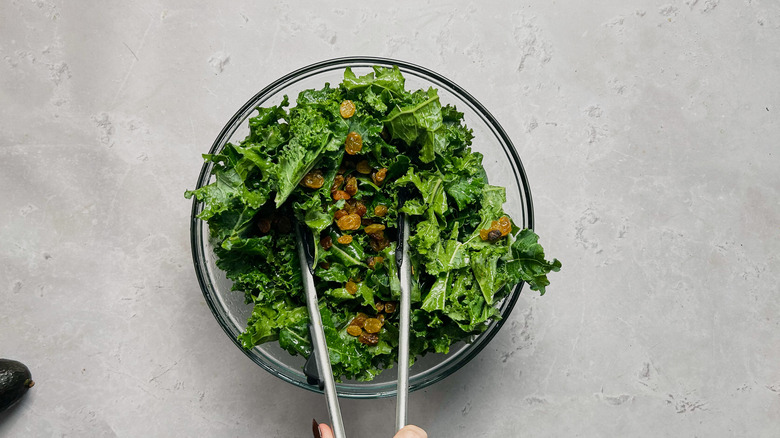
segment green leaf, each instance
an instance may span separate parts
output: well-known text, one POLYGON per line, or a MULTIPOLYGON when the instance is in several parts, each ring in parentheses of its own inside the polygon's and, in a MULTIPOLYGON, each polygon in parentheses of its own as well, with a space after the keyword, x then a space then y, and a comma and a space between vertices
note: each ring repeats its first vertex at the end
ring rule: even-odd
POLYGON ((435 152, 443 150, 445 145, 441 134, 436 132, 442 125, 441 107, 437 91, 430 87, 427 92, 420 91, 414 94, 416 102, 403 107, 396 106, 384 120, 393 139, 398 139, 411 146, 416 143, 420 143, 420 159, 424 164, 433 161, 435 152))
POLYGON ((426 311, 431 312, 435 310, 444 310, 445 305, 450 274, 448 271, 446 274, 437 278, 436 282, 432 285, 430 290, 423 301, 421 308, 426 311))
POLYGON ((493 304, 493 298, 497 288, 497 264, 500 256, 475 252, 471 258, 470 265, 482 293, 487 304, 493 304))
POLYGON ((356 91, 364 90, 369 87, 374 87, 385 90, 394 94, 401 95, 406 93, 404 86, 405 80, 398 67, 394 66, 393 68, 374 67, 374 72, 358 77, 352 72, 351 68, 347 67, 344 74, 344 78, 342 85, 346 90, 355 92, 356 91))
MULTIPOLYGON (((291 139, 282 149, 279 157, 278 172, 279 186, 275 201, 277 208, 284 202, 305 175, 312 170, 317 161, 326 150, 338 150, 345 140, 348 132, 346 124, 340 119, 331 122, 332 115, 325 111, 311 106, 299 106, 290 110, 290 131, 291 139)), ((337 108, 338 102, 332 100, 331 105, 337 108)))
POLYGON ((345 245, 336 242, 339 236, 336 232, 331 232, 330 235, 333 241, 333 244, 329 251, 330 254, 334 259, 348 267, 354 266, 367 267, 367 265, 362 261, 366 259, 365 252, 355 239, 349 244, 345 245))
POLYGON ((506 270, 511 282, 516 283, 522 280, 529 284, 532 290, 538 290, 542 296, 545 292, 545 289, 550 283, 546 275, 552 272, 558 272, 561 268, 561 262, 556 259, 549 261, 545 260, 545 255, 542 247, 538 242, 538 236, 532 230, 524 229, 518 233, 514 241, 511 246, 511 258, 506 264, 506 270))

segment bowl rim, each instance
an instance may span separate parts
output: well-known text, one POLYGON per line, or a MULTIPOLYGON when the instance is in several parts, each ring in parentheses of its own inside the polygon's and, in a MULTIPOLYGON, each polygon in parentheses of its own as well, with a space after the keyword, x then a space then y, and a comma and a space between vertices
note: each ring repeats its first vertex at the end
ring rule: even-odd
MULTIPOLYGON (((522 209, 526 228, 534 230, 534 214, 530 186, 521 160, 513 143, 496 118, 473 96, 453 81, 434 71, 410 62, 385 57, 363 56, 348 56, 319 61, 297 69, 272 82, 246 101, 227 122, 217 136, 208 153, 213 154, 223 146, 248 116, 254 110, 283 86, 293 80, 299 81, 317 73, 348 67, 368 67, 376 65, 387 67, 397 66, 403 71, 411 72, 415 76, 443 84, 465 101, 503 143, 505 153, 510 155, 515 169, 513 173, 522 191, 522 209)), ((192 256, 198 283, 211 312, 225 333, 238 348, 255 363, 273 375, 296 386, 314 392, 323 393, 318 387, 289 377, 251 354, 251 350, 246 350, 228 328, 228 324, 215 303, 219 300, 212 296, 208 286, 211 282, 207 280, 208 273, 203 270, 201 262, 206 259, 200 240, 202 236, 204 222, 196 217, 202 208, 202 203, 193 197, 190 221, 190 239, 192 256)), ((486 330, 464 348, 468 350, 461 359, 422 381, 412 382, 410 377, 409 392, 429 386, 453 374, 472 360, 494 338, 512 311, 525 283, 521 281, 506 297, 500 307, 502 319, 491 321, 486 330)), ((379 392, 342 392, 336 384, 339 397, 362 399, 391 397, 396 395, 396 389, 379 392)), ((196 189, 206 185, 211 177, 212 163, 207 162, 202 165, 196 189)))

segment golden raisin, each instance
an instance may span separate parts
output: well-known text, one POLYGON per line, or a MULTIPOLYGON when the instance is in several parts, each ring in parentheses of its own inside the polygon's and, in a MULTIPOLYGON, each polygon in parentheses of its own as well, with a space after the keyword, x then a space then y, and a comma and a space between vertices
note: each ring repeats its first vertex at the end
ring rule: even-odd
POLYGON ((323 238, 322 238, 320 242, 321 246, 326 250, 327 250, 331 248, 333 243, 332 240, 331 236, 327 236, 323 238))
POLYGON ((365 331, 369 333, 378 333, 382 327, 382 323, 376 318, 368 318, 365 322, 364 327, 365 331))
POLYGON ((386 228, 385 225, 379 224, 372 224, 365 227, 365 232, 369 234, 378 233, 376 232, 382 231, 386 228))
POLYGON ((312 171, 305 175, 300 183, 306 187, 314 189, 318 189, 322 187, 324 183, 324 177, 321 170, 317 169, 312 171))
POLYGON ((359 336, 358 340, 362 343, 371 346, 377 345, 379 339, 377 334, 373 333, 363 333, 359 336))
POLYGON ((337 220, 337 226, 342 230, 355 230, 359 229, 361 223, 359 215, 352 213, 354 214, 349 214, 337 220))
POLYGON ((344 176, 342 175, 336 175, 336 176, 332 185, 331 189, 331 193, 332 193, 340 189, 341 184, 345 183, 344 182, 344 176))
POLYGON ((352 281, 348 281, 345 285, 345 290, 346 288, 347 292, 353 295, 357 292, 358 288, 357 284, 352 281))
POLYGON ((384 260, 384 258, 380 256, 373 256, 368 258, 367 263, 368 267, 371 269, 375 269, 377 265, 381 265, 384 260))
POLYGON ((358 327, 361 328, 363 327, 365 322, 368 318, 368 316, 364 313, 360 312, 351 322, 350 324, 358 327))
POLYGON ((372 169, 367 160, 363 160, 359 162, 358 162, 356 166, 356 169, 359 173, 367 175, 371 173, 372 169))
POLYGON ((350 155, 354 155, 361 151, 363 145, 363 141, 362 136, 358 133, 353 131, 349 133, 346 139, 345 144, 345 148, 346 152, 350 155))
POLYGON ((350 199, 350 195, 346 192, 341 190, 337 190, 331 193, 334 200, 338 201, 339 200, 346 200, 350 199))
POLYGON ((395 312, 397 304, 393 302, 387 302, 389 303, 385 303, 384 310, 386 313, 391 314, 395 312))
POLYGON ((385 304, 380 301, 380 302, 375 303, 375 307, 377 312, 381 312, 384 308, 385 304))
POLYGON ((481 229, 479 234, 481 239, 481 240, 485 241, 488 240, 488 236, 489 230, 485 229, 481 229))
POLYGON ((258 223, 258 227, 261 232, 265 234, 269 232, 271 227, 271 220, 268 218, 261 218, 258 223))
POLYGON ((353 239, 351 235, 343 235, 339 237, 338 237, 337 241, 341 244, 346 245, 351 243, 353 239))
POLYGON ((376 185, 381 185, 384 181, 386 176, 387 170, 387 168, 383 168, 372 174, 372 178, 373 180, 376 185))
POLYGON ((379 314, 378 316, 377 314, 377 318, 383 325, 385 321, 385 315, 383 314, 379 314))
POLYGON ((351 196, 353 196, 357 193, 358 189, 358 185, 357 180, 355 177, 351 176, 347 178, 346 183, 344 190, 345 192, 351 196))
POLYGON ((349 325, 346 330, 349 335, 356 337, 360 336, 363 332, 362 328, 355 325, 349 325))
POLYGON ((340 114, 344 119, 349 118, 353 116, 355 112, 355 104, 350 100, 344 100, 340 105, 340 114))
POLYGON ((512 229, 512 225, 510 219, 506 216, 504 216, 499 219, 496 229, 500 231, 502 236, 506 236, 510 233, 512 229))
POLYGON ((341 210, 337 210, 334 214, 334 219, 338 220, 345 216, 346 216, 350 213, 344 209, 339 209, 341 210))
POLYGON ((355 211, 353 211, 361 217, 361 218, 366 214, 367 210, 366 206, 361 202, 358 201, 355 206, 355 211))
POLYGON ((383 217, 387 214, 388 210, 388 207, 384 205, 377 205, 374 209, 374 214, 379 217, 383 217))

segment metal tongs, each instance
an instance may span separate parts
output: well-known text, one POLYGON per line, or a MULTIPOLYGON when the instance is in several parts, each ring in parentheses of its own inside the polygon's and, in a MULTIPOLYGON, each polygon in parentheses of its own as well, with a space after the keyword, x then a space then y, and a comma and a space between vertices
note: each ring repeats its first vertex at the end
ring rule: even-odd
MULTIPOLYGON (((310 322, 309 327, 313 345, 312 352, 303 369, 309 384, 318 385, 320 389, 324 389, 331 423, 335 438, 346 438, 330 360, 326 343, 313 276, 315 253, 315 247, 312 233, 302 224, 296 221, 297 246, 310 322)), ((408 239, 410 232, 408 215, 401 213, 399 217, 399 224, 396 251, 396 262, 400 279, 399 332, 396 422, 396 431, 406 426, 408 407, 409 377, 409 350, 411 282, 411 262, 408 255, 409 249, 408 239)), ((399 195, 399 211, 408 196, 403 189, 399 195)))
MULTIPOLYGON (((411 261, 409 257, 409 249, 408 238, 410 234, 409 216, 401 212, 399 216, 398 240, 396 251, 396 261, 398 268, 400 280, 399 331, 398 362, 396 421, 396 430, 399 430, 405 426, 407 421, 409 382, 409 346, 410 324, 411 276, 411 261)), ((399 212, 405 197, 403 191, 399 195, 399 212)))
POLYGON ((313 346, 312 353, 304 367, 304 371, 310 384, 318 384, 320 389, 324 389, 331 425, 335 438, 346 438, 340 407, 323 327, 313 275, 315 255, 315 249, 312 232, 297 220, 295 227, 297 241, 297 247, 301 269, 304 289, 309 317, 309 328, 313 346))

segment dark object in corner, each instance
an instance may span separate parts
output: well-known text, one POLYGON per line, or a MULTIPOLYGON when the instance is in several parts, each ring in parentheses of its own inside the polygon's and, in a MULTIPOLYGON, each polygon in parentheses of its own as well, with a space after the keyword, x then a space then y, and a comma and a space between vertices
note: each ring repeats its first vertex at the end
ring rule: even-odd
POLYGON ((0 412, 5 410, 20 400, 27 390, 34 385, 34 381, 32 380, 30 371, 27 366, 18 361, 7 359, 0 359, 0 412))

